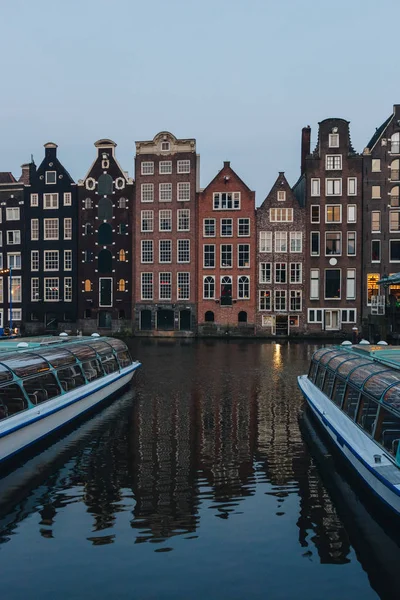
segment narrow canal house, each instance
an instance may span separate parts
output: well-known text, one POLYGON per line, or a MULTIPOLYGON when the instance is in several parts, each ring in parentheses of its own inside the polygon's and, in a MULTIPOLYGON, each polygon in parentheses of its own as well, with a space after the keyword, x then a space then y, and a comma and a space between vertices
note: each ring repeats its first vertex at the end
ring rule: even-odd
POLYGON ((199 195, 198 200, 198 331, 202 334, 230 334, 253 335, 255 330, 256 289, 255 274, 256 270, 255 195, 233 170, 228 162, 224 162, 223 168, 199 195))
MULTIPOLYGON (((45 331, 70 330, 75 327, 77 315, 76 256, 77 234, 77 214, 76 185, 68 172, 57 157, 57 144, 46 142, 44 158, 37 170, 33 162, 30 166, 29 182, 25 190, 25 230, 23 256, 26 275, 23 282, 24 323, 28 334, 39 333, 45 331)), ((14 264, 19 260, 17 256, 8 263, 14 264)))
POLYGON ((136 222, 135 245, 136 267, 135 304, 135 332, 178 331, 194 332, 196 323, 196 198, 199 157, 196 153, 196 139, 178 139, 169 132, 159 132, 153 140, 136 142, 135 178, 136 182, 136 222))
POLYGON ((385 324, 385 304, 384 289, 379 287, 377 283, 383 275, 391 275, 400 271, 400 109, 400 105, 395 105, 392 113, 376 131, 363 152, 363 199, 364 203, 363 218, 363 241, 364 245, 363 262, 363 315, 364 333, 372 341, 377 337, 385 337, 387 325, 389 331, 400 332, 400 286, 391 286, 388 291, 388 300, 391 306, 386 312, 389 322, 385 324))
POLYGON ((349 122, 343 119, 329 118, 319 123, 318 138, 314 152, 310 154, 311 128, 304 128, 302 134, 302 174, 294 189, 295 194, 306 206, 306 230, 307 242, 306 263, 306 282, 307 331, 312 334, 345 332, 350 333, 353 327, 360 324, 361 319, 362 229, 362 157, 353 150, 350 137, 349 122))
POLYGON ((108 139, 102 139, 94 143, 97 155, 85 178, 78 182, 79 215, 78 224, 79 235, 78 240, 78 308, 79 314, 78 327, 85 332, 101 330, 107 332, 131 328, 132 323, 133 269, 132 244, 133 238, 133 210, 134 182, 122 169, 115 157, 116 143, 108 139))
POLYGON ((257 297, 258 303, 256 315, 257 331, 258 335, 297 335, 304 332, 306 322, 304 304, 305 253, 306 249, 305 236, 305 210, 294 195, 283 172, 280 172, 275 184, 261 206, 257 208, 257 230, 258 234, 257 259, 257 297))

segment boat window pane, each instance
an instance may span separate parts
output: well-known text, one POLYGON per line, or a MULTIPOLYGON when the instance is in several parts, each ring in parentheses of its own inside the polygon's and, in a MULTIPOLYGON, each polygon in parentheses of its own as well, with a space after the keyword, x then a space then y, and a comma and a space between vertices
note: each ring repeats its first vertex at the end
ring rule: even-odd
POLYGON ((28 395, 31 402, 36 405, 51 399, 61 394, 59 386, 52 372, 27 379, 23 384, 25 391, 28 395))
POLYGON ((10 357, 4 360, 0 357, 3 363, 19 377, 23 378, 32 375, 49 370, 49 365, 45 360, 36 354, 24 353, 19 354, 13 353, 10 357))
POLYGON ((82 361, 89 359, 94 358, 96 355, 95 351, 88 345, 79 343, 75 343, 68 346, 68 350, 73 353, 75 357, 82 361))
POLYGON ((93 359, 82 364, 83 371, 87 380, 92 381, 98 378, 103 376, 103 372, 97 359, 93 359))
POLYGON ((396 416, 388 411, 381 409, 382 413, 380 421, 381 421, 379 429, 376 434, 375 439, 390 452, 394 455, 396 454, 397 447, 400 437, 400 418, 396 416))
POLYGON ((319 361, 322 356, 326 353, 331 351, 331 348, 321 348, 315 352, 312 358, 315 361, 319 361))
POLYGON ((107 338, 107 342, 116 352, 121 351, 126 351, 127 349, 127 345, 121 340, 114 338, 107 338))
POLYGON ((400 382, 400 374, 397 373, 389 369, 388 371, 375 375, 366 381, 364 389, 375 398, 379 399, 388 387, 392 385, 400 382))
POLYGON ((102 354, 100 358, 105 374, 107 375, 119 370, 119 366, 114 355, 110 350, 107 354, 102 354))
POLYGON ((330 398, 335 377, 334 373, 331 371, 327 370, 323 387, 323 391, 325 395, 326 395, 330 398))
POLYGON ((19 385, 15 384, 11 384, 0 388, 0 420, 11 416, 28 408, 28 403, 19 385))
POLYGON ((67 367, 58 370, 57 373, 62 389, 66 392, 70 391, 78 387, 85 385, 85 379, 79 366, 80 365, 75 365, 67 367))
POLYGON ((352 370, 359 366, 370 364, 370 361, 366 362, 365 359, 358 359, 356 358, 345 362, 341 364, 337 370, 338 374, 339 374, 344 377, 347 377, 352 370))
POLYGON ((336 378, 332 395, 332 399, 335 404, 340 407, 341 407, 343 399, 344 392, 346 384, 345 381, 337 377, 336 378))
POLYGON ((315 385, 320 389, 322 390, 323 383, 324 377, 326 371, 325 367, 319 366, 318 369, 315 385))
POLYGON ((76 359, 74 355, 70 352, 63 348, 52 348, 44 349, 40 348, 40 350, 38 349, 40 356, 44 358, 50 363, 52 367, 57 368, 64 365, 76 363, 76 359))
POLYGON ((0 381, 1 383, 12 380, 13 376, 11 372, 5 365, 1 364, 0 365, 0 381))
POLYGON ((344 412, 346 412, 350 418, 354 419, 356 412, 360 395, 360 390, 349 385, 348 385, 346 390, 343 408, 344 412))
POLYGON ((400 410, 400 385, 396 385, 392 387, 385 393, 385 394, 383 398, 383 402, 386 403, 396 409, 400 410))
POLYGON ((105 352, 109 352, 110 350, 110 345, 104 341, 103 340, 99 340, 93 341, 91 340, 87 343, 89 343, 90 347, 100 354, 105 352))
POLYGON ((333 371, 337 370, 340 365, 346 361, 353 360, 354 356, 347 353, 343 353, 331 359, 328 364, 329 364, 329 368, 333 370, 333 371))
POLYGON ((356 386, 361 387, 368 377, 379 372, 385 372, 389 370, 383 366, 375 363, 370 363, 365 366, 359 367, 354 371, 353 371, 349 377, 349 382, 354 383, 356 386))
POLYGON ((132 360, 130 354, 128 350, 124 350, 126 351, 118 352, 117 356, 119 364, 120 364, 121 368, 124 368, 129 366, 132 364, 132 360))
POLYGON ((361 400, 360 407, 357 420, 358 424, 368 433, 372 435, 375 424, 376 419, 379 406, 379 403, 369 398, 362 394, 361 400))
POLYGON ((339 355, 343 355, 343 352, 339 351, 336 349, 325 353, 321 358, 320 360, 320 364, 326 365, 332 358, 339 355))
POLYGON ((314 382, 318 366, 318 363, 317 363, 312 360, 310 364, 310 367, 308 377, 312 382, 314 382))

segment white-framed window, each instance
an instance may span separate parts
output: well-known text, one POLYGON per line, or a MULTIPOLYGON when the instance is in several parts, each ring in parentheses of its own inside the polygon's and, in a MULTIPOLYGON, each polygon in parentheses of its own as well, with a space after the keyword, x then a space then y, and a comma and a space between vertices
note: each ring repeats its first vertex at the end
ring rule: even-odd
POLYGON ((38 271, 39 269, 39 251, 37 250, 32 250, 31 253, 31 271, 38 271))
POLYGON ((168 141, 162 141, 161 144, 161 151, 169 151, 170 149, 170 142, 168 141))
POLYGON ((154 255, 153 240, 141 240, 141 263, 153 263, 154 259, 154 255))
POLYGON ((250 235, 250 219, 248 218, 239 218, 238 221, 238 237, 249 237, 250 235))
POLYGON ((47 193, 43 194, 43 208, 46 209, 58 209, 59 207, 59 197, 58 193, 47 193))
POLYGON ((171 202, 172 200, 172 183, 160 183, 159 186, 159 201, 162 202, 171 202))
POLYGON ((287 310, 286 303, 286 290, 275 290, 275 295, 274 293, 275 301, 275 311, 280 312, 285 311, 287 310))
POLYGON ((285 231, 276 231, 275 234, 275 252, 287 253, 287 232, 285 231))
POLYGON ((17 245, 21 243, 21 237, 20 230, 8 230, 7 233, 7 244, 12 245, 17 245))
POLYGON ((355 205, 348 205, 347 208, 347 223, 356 223, 357 219, 357 206, 355 205))
POLYGON ((214 299, 215 297, 215 277, 213 276, 204 276, 203 279, 203 299, 214 299))
POLYGON ((67 271, 71 271, 72 269, 72 250, 64 250, 64 270, 67 271))
POLYGON ((141 184, 141 202, 143 203, 147 203, 154 202, 154 184, 152 183, 143 183, 145 184, 141 184))
POLYGON ((216 235, 216 219, 214 218, 207 218, 203 219, 203 233, 204 237, 215 237, 216 235))
POLYGON ((238 267, 241 268, 249 268, 250 266, 250 245, 248 244, 238 244, 238 267))
POLYGON ((310 212, 311 219, 310 223, 316 223, 314 224, 320 223, 320 206, 318 205, 311 205, 311 214, 310 212))
POLYGON ((171 300, 172 288, 172 274, 169 272, 163 272, 165 273, 159 272, 159 300, 171 300))
POLYGON ((318 231, 312 231, 310 234, 310 255, 313 256, 319 256, 320 254, 320 232, 318 231))
POLYGON ((259 237, 260 249, 260 253, 262 253, 266 252, 271 253, 272 251, 272 232, 270 231, 260 231, 259 237))
POLYGON ((171 174, 172 172, 172 161, 160 161, 159 164, 159 174, 171 174))
POLYGON ((381 230, 381 212, 379 211, 371 211, 371 232, 374 233, 379 233, 381 230))
POLYGON ((315 197, 319 197, 320 195, 320 179, 318 178, 312 178, 311 181, 311 196, 315 197))
POLYGON ((294 312, 303 310, 302 309, 302 292, 299 290, 290 290, 290 311, 294 311, 294 312))
POLYGON ((374 263, 379 263, 381 260, 381 240, 371 240, 371 262, 374 263))
POLYGON ((152 161, 143 161, 141 164, 141 175, 153 175, 154 173, 154 162, 152 161))
POLYGON ((146 272, 142 272, 141 275, 141 300, 152 300, 153 298, 153 273, 146 272))
POLYGON ((379 185, 372 185, 372 189, 371 196, 372 194, 372 199, 380 199, 381 197, 381 186, 379 185))
POLYGON ((124 209, 128 208, 128 203, 127 198, 124 197, 120 197, 118 201, 118 207, 122 209, 124 209))
POLYGON ((216 260, 215 256, 216 258, 215 244, 207 244, 203 245, 203 268, 215 268, 216 260))
POLYGON ((177 170, 178 174, 183 174, 190 173, 190 160, 178 160, 177 163, 177 170))
POLYGON ((284 263, 279 262, 275 263, 275 283, 287 283, 287 264, 285 263, 284 263))
POLYGON ((83 202, 84 202, 84 208, 87 209, 92 209, 93 207, 93 201, 90 197, 86 197, 88 198, 85 198, 83 202))
POLYGON ((326 205, 325 218, 325 222, 328 223, 341 223, 342 219, 342 207, 339 203, 338 205, 326 205))
POLYGON ((40 296, 39 291, 39 278, 37 277, 33 277, 35 278, 31 278, 31 301, 35 302, 39 300, 40 296))
POLYGON ((286 201, 286 191, 280 190, 277 193, 277 201, 286 201))
POLYGON ((72 302, 72 277, 65 277, 64 280, 64 301, 67 302, 72 302))
POLYGON ((153 232, 154 228, 154 211, 152 210, 142 210, 141 213, 141 232, 153 232))
POLYGON ((269 290, 260 290, 259 293, 259 310, 262 311, 270 311, 271 309, 271 291, 269 290))
POLYGON ((399 154, 400 152, 400 132, 395 132, 391 137, 390 141, 391 145, 390 150, 392 154, 399 154))
POLYGON ((72 204, 72 193, 70 192, 64 192, 63 197, 63 202, 64 206, 71 206, 72 204))
POLYGON ((336 178, 338 179, 326 179, 326 195, 329 196, 336 195, 340 196, 342 193, 342 179, 336 178))
POLYGON ((57 250, 45 250, 44 253, 44 271, 58 271, 59 269, 59 251, 57 250))
POLYGON ((348 196, 353 196, 357 195, 357 178, 352 177, 347 179, 347 192, 348 196))
POLYGON ((325 256, 340 255, 342 254, 342 232, 338 231, 325 231, 325 256))
MULTIPOLYGON (((13 302, 20 303, 22 300, 22 280, 21 276, 14 276, 13 274, 12 279, 12 288, 11 292, 12 300, 13 302)), ((8 296, 10 299, 10 277, 8 277, 8 296)))
POLYGON ((21 254, 22 253, 19 252, 15 253, 7 253, 7 268, 15 270, 16 269, 20 270, 21 268, 21 254))
POLYGON ((238 277, 238 299, 250 299, 250 280, 249 276, 245 275, 243 275, 238 277))
POLYGON ((179 182, 177 185, 177 200, 180 201, 190 201, 190 183, 188 182, 179 182))
POLYGON ((221 262, 220 266, 223 267, 232 267, 233 263, 233 246, 230 244, 223 244, 220 246, 221 252, 221 262))
POLYGON ((323 313, 322 309, 308 309, 308 323, 322 323, 323 319, 323 313))
POLYGON ((298 262, 294 262, 290 263, 290 283, 296 284, 298 283, 302 283, 302 263, 298 262))
POLYGON ((170 240, 159 240, 159 262, 162 263, 170 263, 172 260, 172 241, 170 240))
POLYGON ((160 210, 159 213, 159 231, 172 231, 172 210, 168 209, 164 209, 166 210, 160 210))
POLYGON ((261 262, 259 264, 259 283, 272 283, 272 263, 268 262, 269 263, 261 262))
POLYGON ((290 252, 295 253, 301 253, 302 251, 302 233, 301 231, 299 232, 290 232, 290 252))
POLYGON ((389 231, 392 232, 399 232, 400 230, 400 211, 390 211, 389 214, 389 231))
POLYGON ((339 147, 339 134, 336 132, 329 134, 329 147, 331 148, 335 148, 339 147))
POLYGON ((58 301, 60 296, 59 295, 59 277, 53 278, 44 278, 44 300, 51 302, 58 301))
MULTIPOLYGON (((3 269, 3 255, 4 254, 0 253, 0 269, 3 269)), ((0 280, 1 282, 1 278, 0 280)))
POLYGON ((180 231, 190 231, 190 209, 178 209, 177 214, 178 225, 177 230, 180 231))
MULTIPOLYGON (((13 306, 12 311, 12 320, 14 323, 18 321, 22 321, 22 309, 20 308, 14 308, 13 306)), ((8 318, 10 322, 11 311, 12 310, 8 309, 8 318)))
POLYGON ((326 164, 325 166, 326 170, 341 170, 342 168, 342 155, 338 155, 336 154, 334 155, 326 155, 326 164))
POLYGON ((346 299, 355 299, 356 297, 356 269, 347 269, 346 290, 346 299))
POLYGON ((341 268, 326 268, 325 271, 325 291, 324 300, 328 299, 341 300, 341 268))
POLYGON ((233 235, 233 219, 231 218, 222 218, 220 222, 220 233, 221 237, 232 237, 233 235))
POLYGON ((59 218, 44 218, 44 240, 59 240, 59 218))
POLYGON ((38 207, 39 205, 39 194, 35 193, 31 193, 33 194, 30 194, 30 206, 33 207, 38 207))
POLYGON ((178 241, 177 252, 177 262, 180 263, 190 263, 190 240, 188 239, 179 239, 178 241))
POLYGON ((3 245, 3 233, 4 232, 0 231, 0 247, 4 246, 3 245))
POLYGON ((356 232, 354 231, 348 231, 347 234, 347 256, 356 256, 356 232))
POLYGON ((213 194, 213 210, 240 210, 240 192, 220 192, 213 194))
POLYGON ((372 172, 380 172, 381 170, 381 163, 380 159, 372 159, 372 172))
POLYGON ((293 208, 269 208, 269 214, 270 222, 293 222, 293 208))
POLYGON ((190 272, 178 272, 177 277, 177 300, 190 300, 190 272))
POLYGON ((18 207, 8 207, 10 208, 6 208, 6 221, 15 221, 20 220, 20 208, 18 207))
POLYGON ((71 240, 72 238, 72 218, 64 218, 64 240, 71 240))
POLYGON ((400 239, 397 239, 393 240, 389 240, 389 260, 391 263, 396 262, 396 263, 400 262, 400 239))
POLYGON ((46 185, 52 184, 56 184, 57 180, 57 175, 56 171, 46 171, 45 174, 45 181, 46 185))
POLYGON ((99 281, 98 302, 100 307, 113 307, 113 277, 100 277, 99 281))
POLYGON ((341 312, 341 322, 344 323, 355 323, 357 319, 356 318, 356 313, 357 313, 356 309, 342 309, 341 312))
POLYGON ((319 269, 311 269, 310 272, 310 299, 312 300, 319 299, 319 269))

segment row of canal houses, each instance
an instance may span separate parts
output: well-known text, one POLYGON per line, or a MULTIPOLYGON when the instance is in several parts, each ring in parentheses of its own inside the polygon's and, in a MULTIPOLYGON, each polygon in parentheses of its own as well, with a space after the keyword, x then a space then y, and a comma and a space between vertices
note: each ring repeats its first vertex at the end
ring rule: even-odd
MULTIPOLYGON (((76 183, 58 159, 56 143, 45 143, 45 157, 38 168, 34 162, 22 165, 22 174, 18 180, 8 171, 0 174, 0 328, 12 322, 27 333, 64 330, 89 332, 132 331, 136 334, 191 335, 311 335, 346 332, 362 326, 370 336, 380 335, 378 280, 400 270, 400 105, 395 105, 392 115, 377 129, 361 155, 352 146, 348 121, 331 117, 319 123, 317 145, 311 150, 311 127, 302 128, 300 177, 293 187, 281 171, 265 201, 257 209, 255 195, 227 161, 206 188, 200 189, 199 159, 195 139, 178 139, 169 132, 160 132, 152 140, 136 142, 135 175, 132 179, 117 162, 114 142, 104 138, 95 143, 96 153, 85 177, 76 183)), ((392 308, 392 327, 396 328, 397 288, 393 285, 388 292, 392 308)))

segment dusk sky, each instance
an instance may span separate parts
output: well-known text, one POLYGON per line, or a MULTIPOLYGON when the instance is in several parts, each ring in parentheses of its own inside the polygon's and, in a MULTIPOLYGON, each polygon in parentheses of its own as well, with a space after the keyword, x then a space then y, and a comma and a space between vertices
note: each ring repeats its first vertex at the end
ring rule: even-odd
POLYGON ((201 187, 205 187, 227 160, 255 193, 259 205, 282 170, 292 185, 299 176, 301 127, 311 125, 314 145, 318 121, 331 116, 350 120, 353 145, 361 152, 376 129, 391 113, 393 104, 400 102, 396 39, 400 13, 400 0, 336 0, 333 4, 322 0, 201 0, 155 0, 146 3, 135 0, 70 0, 66 2, 43 0, 0 0, 1 22, 0 48, 2 59, 0 170, 20 175, 20 165, 33 157, 38 165, 44 156, 43 144, 51 140, 59 145, 58 156, 76 181, 84 176, 95 156, 94 141, 107 136, 118 144, 116 151, 120 165, 132 175, 136 140, 152 139, 160 130, 168 130, 178 137, 195 137, 201 160, 201 187))

